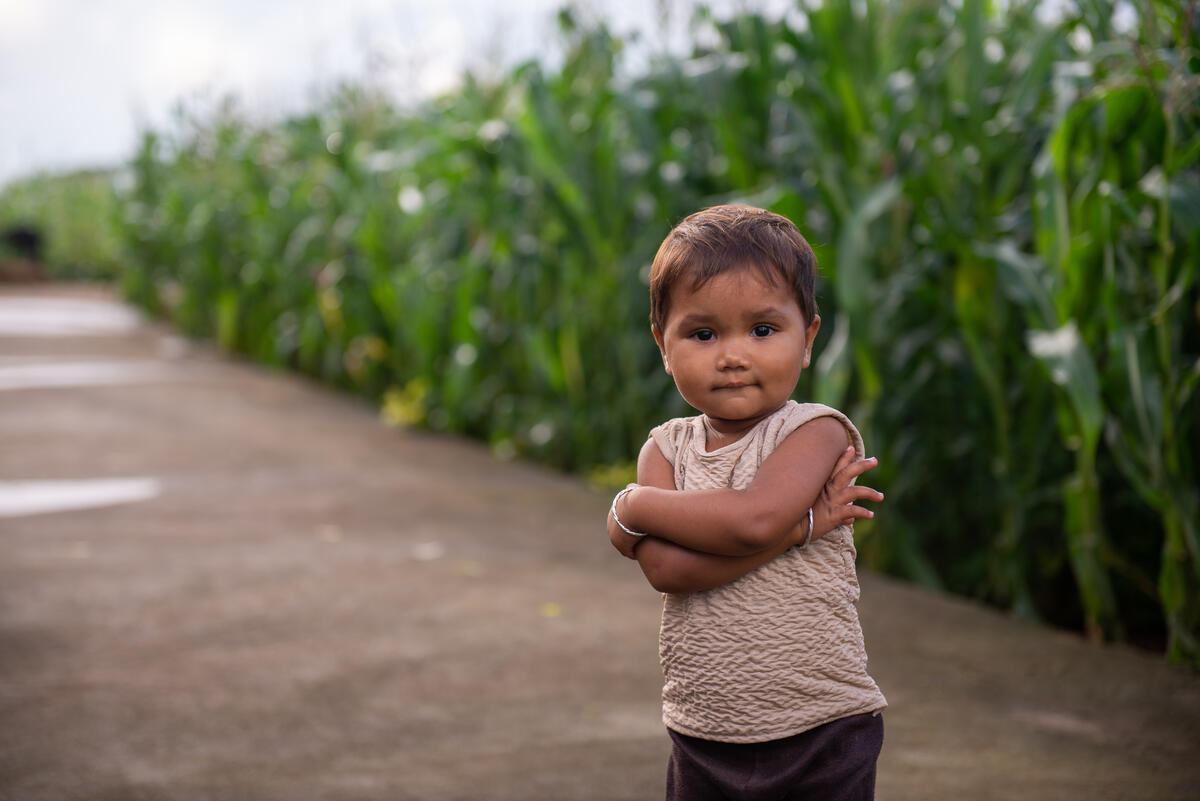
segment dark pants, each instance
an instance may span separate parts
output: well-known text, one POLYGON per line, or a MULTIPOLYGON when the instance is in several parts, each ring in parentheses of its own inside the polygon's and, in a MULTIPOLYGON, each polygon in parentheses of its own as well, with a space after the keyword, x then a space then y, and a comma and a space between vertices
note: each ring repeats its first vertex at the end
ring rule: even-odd
POLYGON ((690 737, 668 729, 673 745, 668 767, 666 801, 868 801, 874 800, 876 763, 883 742, 883 723, 881 714, 866 713, 837 720, 791 737, 759 743, 743 744, 717 742, 690 737))

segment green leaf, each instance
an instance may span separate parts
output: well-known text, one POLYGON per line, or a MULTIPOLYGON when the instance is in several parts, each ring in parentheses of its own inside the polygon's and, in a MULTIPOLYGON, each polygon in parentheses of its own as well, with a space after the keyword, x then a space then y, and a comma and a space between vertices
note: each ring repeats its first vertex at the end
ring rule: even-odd
POLYGON ((1040 259, 1020 251, 1012 240, 1004 240, 994 246, 981 244, 976 246, 977 252, 995 259, 1000 269, 1000 286, 1007 296, 1026 310, 1035 327, 1046 329, 1056 326, 1058 321, 1053 301, 1054 285, 1052 278, 1040 259))
POLYGON ((227 288, 220 293, 218 297, 215 311, 216 315, 215 327, 217 340, 220 346, 228 350, 235 350, 238 342, 238 322, 239 296, 235 288, 227 288))
POLYGON ((872 187, 857 203, 839 233, 837 241, 835 277, 835 292, 839 310, 849 314, 856 319, 867 311, 871 303, 870 290, 872 286, 871 271, 868 262, 872 247, 869 228, 872 223, 888 210, 900 195, 902 185, 896 177, 872 187))
POLYGON ((1076 430, 1063 433, 1082 437, 1082 448, 1089 453, 1094 453, 1103 427, 1104 414, 1095 367, 1090 352, 1080 335, 1074 320, 1069 320, 1066 324, 1052 331, 1030 330, 1027 334, 1027 346, 1031 354, 1041 362, 1052 382, 1064 392, 1070 403, 1076 430))
POLYGON ((826 343, 816 363, 816 378, 814 386, 814 398, 817 402, 837 408, 843 408, 851 374, 850 370, 852 350, 849 346, 850 334, 850 324, 847 314, 838 314, 834 320, 833 333, 826 343))

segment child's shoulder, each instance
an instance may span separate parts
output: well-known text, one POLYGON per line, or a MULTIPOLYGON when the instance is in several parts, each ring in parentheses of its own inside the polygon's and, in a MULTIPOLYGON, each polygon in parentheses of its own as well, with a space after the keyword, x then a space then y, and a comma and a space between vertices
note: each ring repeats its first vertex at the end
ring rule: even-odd
POLYGON ((774 430, 768 432, 777 444, 806 423, 819 418, 830 417, 838 421, 846 431, 848 443, 854 446, 859 457, 865 455, 863 441, 859 432, 847 415, 834 407, 819 403, 800 403, 790 399, 778 415, 777 420, 772 420, 774 430))
POLYGON ((805 422, 821 417, 830 416, 849 422, 848 416, 840 410, 824 404, 813 402, 800 402, 793 400, 789 400, 780 411, 788 420, 801 420, 805 422))
POLYGON ((670 462, 674 462, 677 453, 685 447, 690 438, 697 435, 704 436, 702 415, 672 418, 653 428, 649 433, 649 439, 657 444, 664 457, 670 462))

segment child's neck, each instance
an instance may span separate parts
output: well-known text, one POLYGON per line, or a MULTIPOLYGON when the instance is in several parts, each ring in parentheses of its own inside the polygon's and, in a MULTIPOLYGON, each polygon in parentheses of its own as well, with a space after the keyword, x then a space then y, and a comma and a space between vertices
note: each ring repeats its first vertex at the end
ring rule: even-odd
POLYGON ((775 413, 777 409, 769 413, 758 417, 741 420, 727 420, 714 418, 705 413, 700 416, 706 434, 705 451, 711 452, 734 443, 741 439, 763 420, 775 413))

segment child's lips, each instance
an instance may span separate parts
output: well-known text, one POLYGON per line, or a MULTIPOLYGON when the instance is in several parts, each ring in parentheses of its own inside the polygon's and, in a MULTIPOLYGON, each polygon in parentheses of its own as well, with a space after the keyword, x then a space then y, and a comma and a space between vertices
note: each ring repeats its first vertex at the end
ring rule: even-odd
POLYGON ((737 389, 746 387, 751 385, 749 382, 730 382, 730 383, 719 385, 715 388, 720 389, 737 389))

